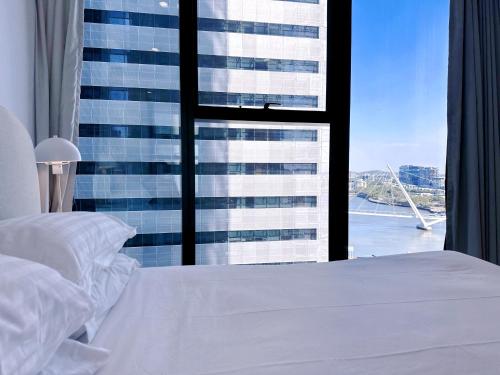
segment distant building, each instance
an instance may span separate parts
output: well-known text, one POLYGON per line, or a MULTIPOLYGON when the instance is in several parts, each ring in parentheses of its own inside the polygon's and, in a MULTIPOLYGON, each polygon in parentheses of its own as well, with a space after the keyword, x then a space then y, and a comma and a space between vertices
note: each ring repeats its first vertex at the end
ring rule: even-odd
POLYGON ((390 181, 391 179, 390 173, 387 171, 378 170, 374 170, 372 171, 366 171, 361 173, 360 176, 362 180, 370 182, 378 182, 378 183, 390 181))
POLYGON ((420 187, 429 188, 440 188, 442 184, 442 180, 440 177, 438 168, 434 167, 428 167, 409 165, 404 165, 399 168, 399 178, 402 184, 406 184, 413 185, 420 187))
MULTIPOLYGON (((438 186, 436 186, 440 189, 445 189, 445 177, 444 175, 440 175, 437 179, 437 181, 436 179, 438 186)), ((444 192, 443 193, 444 195, 444 192)))
POLYGON ((367 182, 361 179, 350 179, 349 184, 349 190, 352 192, 356 192, 360 190, 365 189, 367 186, 367 182))

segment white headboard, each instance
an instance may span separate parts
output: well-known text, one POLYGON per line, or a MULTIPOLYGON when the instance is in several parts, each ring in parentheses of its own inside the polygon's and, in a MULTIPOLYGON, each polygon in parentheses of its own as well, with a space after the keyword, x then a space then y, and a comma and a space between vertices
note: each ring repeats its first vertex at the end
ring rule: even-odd
POLYGON ((4 107, 0 106, 0 220, 15 217, 32 214, 41 213, 39 183, 33 146, 31 138, 26 129, 18 119, 4 107))

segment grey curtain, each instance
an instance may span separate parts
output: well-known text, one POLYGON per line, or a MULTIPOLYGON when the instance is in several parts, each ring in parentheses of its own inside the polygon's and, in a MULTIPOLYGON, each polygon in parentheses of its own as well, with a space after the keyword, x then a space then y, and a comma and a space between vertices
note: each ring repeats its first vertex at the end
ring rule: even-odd
POLYGON ((500 0, 451 0, 448 93, 448 135, 447 158, 447 230, 445 248, 460 251, 499 264, 500 260, 500 0))
MULTIPOLYGON (((76 143, 78 135, 79 103, 83 47, 84 0, 36 0, 37 18, 35 81, 35 141, 37 143, 55 134, 76 143)), ((57 207, 57 196, 53 193, 51 188, 53 184, 48 173, 46 166, 40 166, 39 170, 42 200, 42 209, 46 210, 57 207)), ((63 205, 63 211, 71 211, 76 167, 75 163, 65 168, 65 173, 62 179, 62 190, 65 194, 63 205)))

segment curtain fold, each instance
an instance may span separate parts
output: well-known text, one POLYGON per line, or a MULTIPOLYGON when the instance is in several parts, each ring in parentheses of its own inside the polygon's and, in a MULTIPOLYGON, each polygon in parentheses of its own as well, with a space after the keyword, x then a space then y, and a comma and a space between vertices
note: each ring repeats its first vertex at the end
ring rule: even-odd
POLYGON ((450 32, 448 94, 448 134, 446 179, 447 211, 447 230, 445 248, 451 250, 457 250, 500 265, 500 0, 450 0, 450 32))
MULTIPOLYGON (((76 143, 78 136, 79 103, 83 48, 84 6, 84 0, 36 0, 37 21, 35 80, 35 140, 36 144, 49 137, 56 135, 76 143)), ((52 188, 53 182, 46 166, 39 166, 42 201, 42 208, 54 210, 58 203, 52 188)), ((76 166, 65 167, 65 173, 61 179, 62 191, 65 197, 63 204, 63 211, 71 210, 76 166)))

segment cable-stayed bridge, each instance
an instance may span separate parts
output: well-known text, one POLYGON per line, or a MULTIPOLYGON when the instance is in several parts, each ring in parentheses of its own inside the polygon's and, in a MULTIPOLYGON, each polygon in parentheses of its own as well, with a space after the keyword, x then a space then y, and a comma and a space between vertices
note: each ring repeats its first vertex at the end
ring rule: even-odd
MULTIPOLYGON (((446 217, 444 210, 444 189, 422 187, 414 185, 405 185, 400 180, 389 164, 387 164, 388 171, 377 174, 372 174, 369 179, 363 180, 357 180, 361 185, 354 188, 355 193, 350 199, 349 214, 354 215, 358 215, 388 217, 413 219, 416 221, 416 228, 424 230, 431 230, 433 225, 445 221, 446 217)), ((412 175, 414 178, 423 179, 419 176, 412 175)), ((429 179, 427 186, 432 186, 429 179)))

